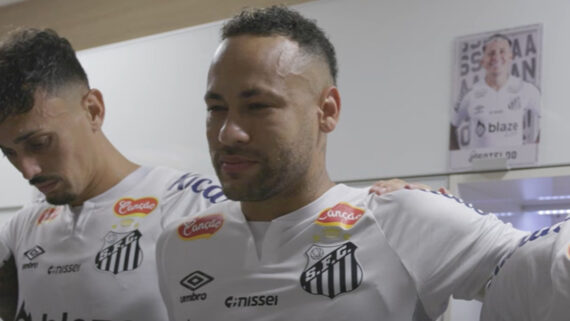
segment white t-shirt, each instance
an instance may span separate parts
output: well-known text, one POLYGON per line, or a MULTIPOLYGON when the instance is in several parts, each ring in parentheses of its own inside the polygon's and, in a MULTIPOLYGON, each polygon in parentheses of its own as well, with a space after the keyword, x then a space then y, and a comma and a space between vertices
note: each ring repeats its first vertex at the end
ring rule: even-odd
POLYGON ((567 218, 565 222, 541 229, 524 238, 517 249, 496 268, 496 275, 491 281, 486 292, 484 304, 481 313, 481 320, 488 321, 508 321, 512 320, 521 321, 565 321, 570 320, 570 223, 567 218))
POLYGON ((194 174, 186 174, 170 169, 141 167, 106 192, 85 202, 81 208, 71 208, 67 206, 55 206, 42 202, 24 208, 0 230, 0 263, 13 254, 18 270, 19 292, 17 320, 34 321, 146 321, 167 321, 166 311, 160 297, 156 275, 155 244, 163 226, 173 219, 202 210, 214 203, 225 200, 220 188, 210 179, 194 174))
POLYGON ((535 86, 511 75, 504 86, 498 91, 488 86, 485 81, 478 82, 473 87, 461 100, 452 117, 452 126, 459 127, 464 121, 468 122, 468 127, 460 128, 457 133, 460 148, 480 148, 506 146, 518 146, 528 143, 535 143, 539 133, 538 119, 540 112, 540 93, 535 86))
POLYGON ((513 249, 524 234, 501 222, 493 216, 483 216, 451 196, 429 191, 405 190, 382 196, 371 195, 365 190, 336 185, 315 201, 298 210, 271 221, 261 241, 261 256, 257 253, 254 239, 238 202, 227 202, 214 206, 192 219, 181 220, 165 229, 157 244, 160 288, 172 321, 241 320, 299 320, 420 321, 433 320, 444 311, 450 295, 466 299, 473 298, 484 286, 498 261, 513 249))

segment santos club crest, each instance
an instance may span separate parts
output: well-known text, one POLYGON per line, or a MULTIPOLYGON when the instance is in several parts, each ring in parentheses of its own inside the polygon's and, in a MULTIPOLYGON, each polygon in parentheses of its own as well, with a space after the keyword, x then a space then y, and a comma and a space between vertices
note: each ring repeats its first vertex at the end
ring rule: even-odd
POLYGON ((354 290, 361 284, 363 276, 362 268, 357 261, 355 254, 357 247, 353 242, 348 242, 338 246, 326 246, 313 244, 306 252, 308 260, 307 266, 300 278, 301 287, 306 291, 312 294, 328 296, 331 299, 340 294, 354 290))
POLYGON ((140 249, 139 241, 142 235, 137 229, 128 233, 123 233, 109 232, 105 237, 105 242, 101 251, 96 255, 95 262, 97 269, 117 274, 121 272, 134 270, 139 267, 143 259, 143 253, 141 247, 140 249))

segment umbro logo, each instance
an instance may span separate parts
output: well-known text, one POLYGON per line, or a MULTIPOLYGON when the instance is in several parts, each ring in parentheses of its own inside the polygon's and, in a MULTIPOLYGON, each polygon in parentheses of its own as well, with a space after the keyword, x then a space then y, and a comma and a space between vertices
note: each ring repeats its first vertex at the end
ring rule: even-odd
POLYGON ((45 251, 41 246, 37 245, 36 246, 29 250, 25 252, 24 251, 24 256, 30 260, 30 261, 45 253, 45 251))

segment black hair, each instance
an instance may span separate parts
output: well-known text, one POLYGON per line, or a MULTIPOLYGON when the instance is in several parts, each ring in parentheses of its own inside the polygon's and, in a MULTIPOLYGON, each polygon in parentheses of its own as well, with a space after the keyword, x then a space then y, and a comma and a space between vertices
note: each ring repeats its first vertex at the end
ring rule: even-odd
POLYGON ((25 113, 31 110, 34 105, 34 95, 37 90, 44 90, 50 94, 65 85, 72 83, 78 83, 89 87, 87 75, 78 60, 74 50, 68 40, 60 36, 54 31, 50 29, 43 29, 27 28, 11 31, 0 44, 0 122, 11 116, 25 113))
POLYGON ((242 35, 269 36, 280 35, 298 43, 300 47, 307 53, 321 57, 327 64, 334 83, 336 84, 338 69, 334 47, 322 29, 318 27, 314 21, 306 18, 296 11, 283 6, 271 6, 271 7, 260 9, 246 9, 225 23, 222 29, 222 40, 232 37, 242 35))

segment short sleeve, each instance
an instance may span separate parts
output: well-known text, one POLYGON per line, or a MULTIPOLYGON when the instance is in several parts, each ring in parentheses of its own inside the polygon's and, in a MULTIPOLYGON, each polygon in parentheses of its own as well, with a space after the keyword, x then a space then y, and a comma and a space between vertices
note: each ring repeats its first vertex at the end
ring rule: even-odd
POLYGON ((415 190, 416 191, 399 191, 384 197, 377 197, 379 207, 375 213, 390 244, 400 257, 404 265, 414 280, 420 298, 429 316, 435 317, 442 313, 450 295, 462 299, 473 299, 484 286, 502 257, 511 251, 525 234, 502 222, 492 215, 482 215, 470 205, 453 196, 436 192, 415 190))

